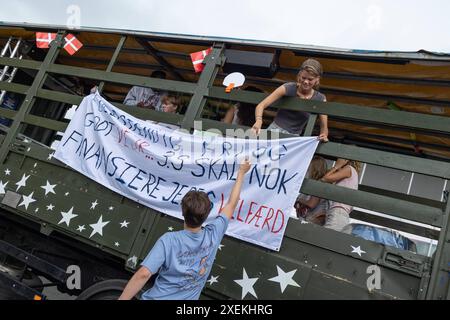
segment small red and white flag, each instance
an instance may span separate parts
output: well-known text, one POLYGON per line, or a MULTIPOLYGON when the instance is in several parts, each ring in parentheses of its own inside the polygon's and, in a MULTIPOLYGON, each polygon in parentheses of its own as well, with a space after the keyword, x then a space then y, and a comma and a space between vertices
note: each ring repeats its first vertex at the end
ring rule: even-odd
POLYGON ((36 35, 36 44, 38 48, 49 48, 50 43, 56 38, 56 33, 51 33, 37 32, 36 35))
POLYGON ((208 49, 197 52, 195 52, 190 54, 194 69, 196 73, 201 72, 203 71, 204 67, 203 61, 206 56, 212 52, 212 48, 208 48, 208 49))
POLYGON ((73 34, 68 34, 65 38, 65 40, 64 49, 71 55, 75 54, 83 45, 73 34))

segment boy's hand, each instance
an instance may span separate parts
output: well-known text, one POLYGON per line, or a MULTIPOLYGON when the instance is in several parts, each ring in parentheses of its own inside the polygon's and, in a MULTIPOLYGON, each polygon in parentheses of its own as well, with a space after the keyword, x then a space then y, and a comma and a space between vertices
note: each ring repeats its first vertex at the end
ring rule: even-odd
POLYGON ((251 165, 249 161, 247 160, 249 159, 246 159, 240 164, 239 171, 240 172, 243 174, 247 173, 250 169, 251 165))

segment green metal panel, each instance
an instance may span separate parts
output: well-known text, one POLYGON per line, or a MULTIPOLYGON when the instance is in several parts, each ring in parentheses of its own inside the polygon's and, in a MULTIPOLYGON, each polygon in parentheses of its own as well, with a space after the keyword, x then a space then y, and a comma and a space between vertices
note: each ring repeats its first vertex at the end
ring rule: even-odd
POLYGON ((190 83, 178 81, 153 78, 128 74, 95 70, 85 68, 54 64, 49 67, 48 72, 86 78, 93 80, 97 80, 122 84, 149 87, 162 90, 180 92, 182 93, 193 94, 195 90, 196 85, 190 83))
POLYGON ((370 186, 364 185, 359 185, 357 190, 359 190, 389 197, 414 203, 421 204, 432 207, 437 208, 444 212, 445 209, 445 203, 440 201, 424 198, 403 193, 391 191, 392 190, 386 190, 370 186))
POLYGON ((395 199, 388 197, 357 190, 353 190, 309 179, 305 179, 301 189, 302 193, 313 195, 323 198, 375 211, 384 213, 406 219, 431 225, 437 227, 441 227, 442 221, 442 210, 427 206, 402 200, 395 199))
POLYGON ((37 61, 25 59, 21 59, 5 57, 0 57, 0 65, 5 65, 13 67, 29 69, 35 70, 39 70, 41 67, 42 63, 37 61))
MULTIPOLYGON (((330 116, 357 120, 396 126, 400 126, 415 129, 420 129, 439 132, 450 133, 450 118, 410 112, 399 111, 357 106, 349 104, 303 100, 290 97, 284 97, 272 105, 272 107, 293 110, 300 110, 316 114, 325 114, 330 116)), ((246 94, 239 92, 235 92, 227 97, 235 101, 245 101, 239 97, 247 98, 245 102, 257 103, 262 100, 250 100, 250 97, 264 97, 265 95, 260 93, 246 94)), ((209 97, 228 99, 224 92, 216 87, 211 89, 209 97)))
POLYGON ((45 118, 33 115, 26 115, 23 122, 29 124, 49 129, 57 131, 64 132, 68 125, 68 124, 63 122, 45 118))
POLYGON ((339 157, 355 160, 380 166, 386 167, 433 176, 446 179, 450 179, 450 167, 447 162, 420 158, 416 157, 375 150, 349 145, 327 142, 329 143, 320 144, 317 150, 318 154, 326 156, 339 157))
POLYGON ((10 119, 14 119, 17 113, 17 111, 10 110, 5 108, 0 108, 0 116, 3 117, 10 119))
POLYGON ((12 92, 22 94, 26 94, 30 87, 25 85, 13 83, 9 83, 4 81, 0 81, 0 90, 4 90, 10 92, 12 92))
POLYGON ((55 41, 51 44, 50 48, 31 86, 27 92, 26 96, 19 110, 16 115, 12 124, 6 136, 0 149, 0 163, 3 163, 7 155, 8 149, 13 141, 25 116, 30 110, 35 100, 35 96, 38 89, 40 89, 45 81, 46 77, 47 69, 55 60, 59 52, 62 41, 64 35, 64 31, 58 31, 55 41))
POLYGON ((81 102, 83 97, 75 95, 44 89, 39 89, 37 92, 36 97, 37 97, 50 100, 62 102, 74 105, 79 105, 81 102))

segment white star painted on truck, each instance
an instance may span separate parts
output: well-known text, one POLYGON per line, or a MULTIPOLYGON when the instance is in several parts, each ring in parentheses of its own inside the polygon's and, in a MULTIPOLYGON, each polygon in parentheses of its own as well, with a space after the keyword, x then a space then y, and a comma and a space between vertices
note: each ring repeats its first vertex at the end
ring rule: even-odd
POLYGON ((54 154, 55 153, 52 153, 48 155, 47 160, 51 160, 53 158, 54 154))
POLYGON ((54 189, 56 186, 56 184, 52 185, 50 184, 48 180, 46 181, 46 186, 41 186, 45 191, 45 196, 49 193, 51 193, 56 194, 54 190, 54 189))
POLYGON ((107 221, 103 222, 102 218, 102 214, 96 224, 90 224, 91 228, 93 229, 91 234, 89 238, 90 238, 97 233, 101 235, 99 236, 103 236, 103 228, 111 221, 107 221))
POLYGON ((20 181, 19 181, 15 184, 18 186, 16 190, 16 193, 21 187, 26 186, 26 182, 27 180, 30 176, 31 175, 26 176, 24 173, 20 181))
POLYGON ((243 269, 243 278, 238 280, 234 280, 234 282, 235 282, 242 287, 242 294, 241 299, 245 299, 244 298, 248 293, 252 294, 256 299, 257 297, 253 287, 259 278, 249 278, 244 267, 243 269))
POLYGON ((5 194, 6 191, 5 188, 9 182, 8 180, 6 183, 3 183, 3 181, 0 181, 0 195, 3 194, 5 194))
POLYGON ((168 229, 168 231, 172 231, 175 229, 171 226, 169 226, 168 229))
POLYGON ((70 226, 70 220, 79 215, 75 214, 73 214, 73 207, 71 207, 69 211, 65 212, 61 212, 62 217, 64 217, 57 223, 59 224, 66 223, 67 226, 70 226))
POLYGON ((77 229, 77 231, 81 232, 85 230, 85 226, 83 225, 79 225, 77 229))
POLYGON ((125 219, 124 221, 120 223, 122 229, 123 227, 128 228, 128 224, 131 222, 127 222, 125 219))
POLYGON ((361 249, 359 245, 358 247, 351 246, 352 248, 352 252, 350 253, 357 253, 361 258, 361 254, 363 253, 367 253, 361 249))
POLYGON ((213 285, 212 284, 217 282, 218 284, 218 280, 217 280, 219 276, 212 276, 211 274, 211 278, 206 282, 209 282, 209 285, 213 285))
POLYGON ((301 286, 292 279, 297 270, 297 269, 291 271, 286 273, 277 265, 276 267, 277 267, 278 276, 277 276, 267 280, 280 283, 281 293, 283 293, 287 286, 290 285, 298 287, 300 287, 301 286))
POLYGON ((52 204, 50 204, 45 207, 47 207, 47 211, 50 211, 48 210, 53 211, 54 205, 52 204))
POLYGON ((226 246, 225 245, 219 244, 218 248, 221 252, 222 248, 222 247, 226 246))
POLYGON ((35 202, 36 200, 32 198, 32 197, 34 193, 35 192, 33 192, 28 195, 29 196, 24 196, 24 195, 22 196, 23 198, 22 202, 17 206, 23 206, 21 205, 25 206, 26 211, 27 210, 30 203, 35 202))
POLYGON ((91 207, 90 208, 91 210, 96 209, 94 208, 98 205, 97 198, 95 201, 91 203, 91 207))
POLYGON ((115 209, 113 208, 115 207, 111 206, 109 207, 109 211, 111 211, 115 209))
POLYGON ((120 246, 119 242, 115 242, 114 244, 117 248, 118 247, 120 246))
POLYGON ((5 175, 10 175, 11 172, 8 168, 4 171, 5 175))

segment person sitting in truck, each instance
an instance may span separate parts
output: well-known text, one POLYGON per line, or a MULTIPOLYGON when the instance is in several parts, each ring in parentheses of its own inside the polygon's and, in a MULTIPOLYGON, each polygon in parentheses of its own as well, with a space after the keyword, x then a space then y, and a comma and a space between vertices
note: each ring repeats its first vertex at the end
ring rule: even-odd
MULTIPOLYGON (((171 95, 166 95, 162 97, 161 101, 162 111, 168 113, 178 113, 182 106, 181 100, 179 97, 171 95)), ((175 130, 179 129, 178 125, 171 124, 159 122, 151 120, 145 120, 148 122, 160 125, 166 127, 170 129, 175 130)))
MULTIPOLYGON (((254 104, 242 102, 232 105, 227 111, 224 118, 223 117, 222 122, 229 124, 234 124, 251 127, 255 122, 255 110, 256 106, 254 104)), ((262 93, 263 91, 256 87, 252 86, 248 86, 245 90, 247 91, 258 92, 262 93)))
MULTIPOLYGON (((318 91, 321 75, 322 77, 322 66, 316 59, 307 59, 301 66, 297 76, 296 82, 291 82, 283 84, 257 105, 255 112, 255 122, 252 127, 254 134, 259 135, 263 122, 263 113, 265 109, 284 96, 292 97, 296 97, 307 100, 314 100, 326 102, 326 97, 318 91)), ((277 113, 273 122, 269 125, 268 130, 276 131, 289 134, 300 135, 306 127, 310 114, 306 112, 301 111, 281 109, 277 113)), ((318 138, 323 142, 328 142, 328 119, 327 115, 319 115, 320 123, 320 133, 318 138)))
MULTIPOLYGON (((295 206, 298 218, 302 219, 315 224, 323 225, 325 221, 325 218, 329 203, 328 199, 324 199, 314 196, 300 194, 296 201, 295 206)), ((309 179, 316 180, 320 180, 327 172, 327 165, 326 160, 322 157, 318 156, 314 156, 312 160, 308 169, 308 175, 309 179)))
MULTIPOLYGON (((131 106, 136 106, 140 107, 153 109, 157 111, 162 111, 162 97, 168 93, 154 90, 148 87, 137 86, 133 86, 128 93, 125 99, 124 98, 123 104, 131 106)), ((166 79, 166 75, 163 71, 155 70, 151 75, 152 78, 166 79)))
POLYGON ((166 233, 159 238, 137 271, 129 281, 118 300, 131 300, 144 286, 153 274, 158 274, 152 287, 141 295, 141 299, 146 300, 154 299, 163 300, 197 300, 206 282, 220 244, 228 226, 229 221, 232 217, 239 199, 244 176, 250 169, 250 164, 246 159, 240 167, 228 201, 214 220, 202 228, 202 225, 210 213, 212 206, 208 196, 205 192, 191 190, 182 198, 181 208, 184 219, 184 230, 166 233))
MULTIPOLYGON (((321 180, 322 181, 330 183, 334 183, 338 186, 349 188, 356 190, 358 189, 359 179, 359 173, 361 169, 361 165, 359 161, 349 160, 339 158, 336 161, 335 166, 328 171, 321 180)), ((347 204, 330 201, 329 209, 327 211, 324 227, 336 230, 337 231, 341 231, 349 224, 350 220, 349 216, 352 210, 352 206, 347 204)))

